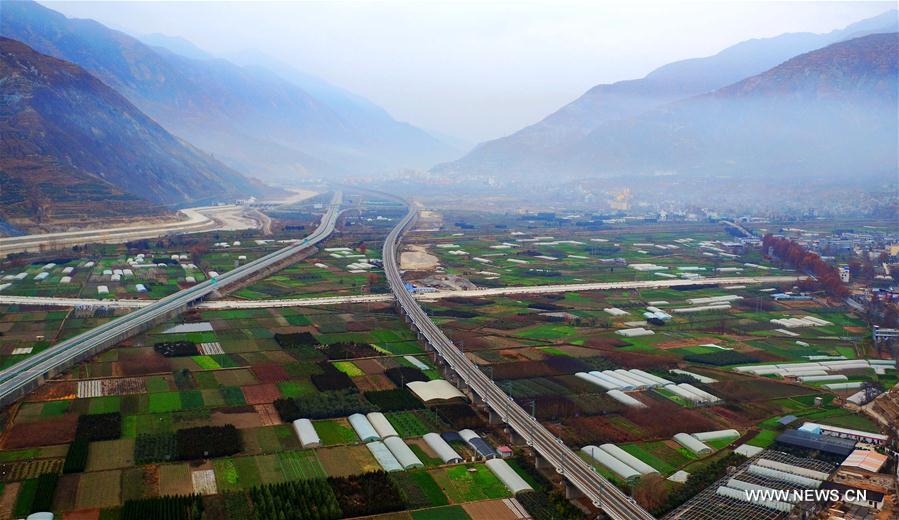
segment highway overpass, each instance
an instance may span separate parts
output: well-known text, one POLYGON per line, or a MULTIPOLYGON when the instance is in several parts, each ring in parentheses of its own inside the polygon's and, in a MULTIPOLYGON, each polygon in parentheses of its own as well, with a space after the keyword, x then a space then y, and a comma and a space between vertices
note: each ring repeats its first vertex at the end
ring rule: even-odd
POLYGON ((245 206, 228 205, 192 208, 186 208, 179 211, 188 218, 180 221, 144 224, 121 227, 6 237, 0 238, 0 258, 16 253, 29 252, 39 252, 66 249, 76 245, 82 245, 92 243, 122 243, 134 240, 156 238, 174 234, 203 232, 221 229, 244 229, 250 227, 258 227, 259 223, 243 216, 250 210, 245 206), (240 224, 243 219, 246 223, 240 224))
POLYGON ((410 206, 409 212, 389 234, 384 244, 383 254, 384 266, 390 287, 403 311, 417 331, 459 377, 459 386, 466 386, 532 447, 540 456, 553 465, 556 471, 614 520, 649 520, 654 518, 628 496, 603 477, 507 395, 456 347, 449 339, 431 320, 403 284, 397 257, 399 238, 414 220, 418 210, 410 206))
POLYGON ((191 305, 223 287, 238 283, 286 260, 326 239, 334 230, 339 213, 342 196, 341 192, 336 192, 333 199, 316 230, 302 241, 284 248, 229 271, 216 278, 208 280, 134 311, 124 316, 59 343, 0 372, 0 406, 7 406, 44 382, 77 363, 187 309, 191 305))

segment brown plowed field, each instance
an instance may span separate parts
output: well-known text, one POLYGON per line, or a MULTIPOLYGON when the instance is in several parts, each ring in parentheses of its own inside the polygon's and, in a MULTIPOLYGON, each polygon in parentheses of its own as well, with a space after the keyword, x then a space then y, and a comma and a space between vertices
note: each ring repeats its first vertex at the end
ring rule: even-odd
POLYGON ((17 424, 10 429, 5 436, 4 449, 12 449, 70 443, 73 440, 77 423, 77 415, 64 415, 53 419, 17 424))

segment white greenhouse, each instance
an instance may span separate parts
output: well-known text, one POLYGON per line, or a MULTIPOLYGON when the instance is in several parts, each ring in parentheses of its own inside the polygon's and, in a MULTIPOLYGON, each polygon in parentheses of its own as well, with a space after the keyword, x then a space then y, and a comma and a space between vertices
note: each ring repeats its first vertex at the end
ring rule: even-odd
POLYGON ((779 462, 764 458, 760 458, 754 463, 757 465, 803 476, 816 480, 825 481, 829 479, 830 474, 828 473, 779 462))
POLYGON ((754 500, 749 499, 750 495, 741 490, 736 489, 725 486, 719 486, 716 493, 718 495, 750 503, 770 509, 786 513, 792 511, 793 505, 788 503, 776 501, 754 500))
POLYGON ((619 379, 634 386, 636 388, 640 389, 649 386, 645 381, 631 375, 626 370, 620 369, 615 370, 610 370, 602 371, 605 375, 619 379))
POLYGON ((394 436, 399 436, 399 434, 382 412, 372 412, 365 415, 379 436, 383 439, 394 436))
POLYGON ((463 458, 453 449, 451 445, 444 440, 439 434, 432 432, 424 435, 423 438, 427 444, 438 456, 444 463, 459 463, 463 461, 463 458))
POLYGON ((366 444, 366 446, 375 458, 381 467, 387 472, 403 471, 403 467, 392 453, 382 441, 375 441, 366 444))
POLYGON ((680 383, 678 386, 683 389, 693 393, 701 397, 707 402, 712 403, 716 403, 722 400, 718 397, 694 386, 688 383, 680 383))
POLYGON ((607 393, 608 396, 625 405, 636 408, 645 408, 646 405, 634 398, 618 390, 609 390, 607 393))
POLYGON ((383 440, 383 444, 388 448, 402 467, 406 470, 416 468, 420 468, 424 466, 421 461, 404 441, 399 436, 392 436, 383 440))
POLYGON ((701 455, 709 454, 713 451, 712 448, 690 435, 685 433, 679 433, 673 436, 674 440, 686 448, 695 453, 701 455))
POLYGON ((580 449, 585 453, 598 462, 625 480, 637 479, 641 476, 639 472, 618 459, 612 456, 598 447, 593 445, 587 445, 580 449))
POLYGON ((309 419, 304 418, 293 421, 293 428, 298 437, 303 449, 318 447, 321 445, 321 441, 312 423, 309 419))
POLYGON ((694 433, 692 436, 701 441, 709 441, 716 440, 739 437, 740 434, 737 430, 731 429, 694 433))
POLYGON ((657 474, 660 472, 656 469, 614 444, 606 443, 607 444, 600 445, 599 448, 627 465, 637 471, 642 475, 657 474))
POLYGON ((619 388, 618 385, 609 382, 605 380, 599 378, 591 374, 584 372, 577 372, 575 376, 586 381, 599 386, 607 390, 613 390, 619 388))
POLYGON ((753 464, 747 468, 747 472, 756 476, 790 484, 807 489, 816 489, 820 487, 822 482, 818 480, 782 471, 753 464))
POLYGON ((486 461, 486 465, 494 474, 514 495, 524 491, 530 491, 534 489, 503 459, 494 459, 486 461))
POLYGON ((380 440, 380 437, 375 429, 366 417, 359 413, 348 416, 348 421, 363 442, 375 441, 380 440))
POLYGON ((650 373, 644 371, 639 369, 632 369, 628 371, 633 374, 655 382, 659 385, 665 385, 672 384, 672 382, 668 380, 650 373))
POLYGON ((609 374, 605 372, 592 371, 588 373, 596 377, 607 381, 618 386, 618 389, 625 390, 634 390, 635 386, 629 383, 624 381, 613 374, 609 374))

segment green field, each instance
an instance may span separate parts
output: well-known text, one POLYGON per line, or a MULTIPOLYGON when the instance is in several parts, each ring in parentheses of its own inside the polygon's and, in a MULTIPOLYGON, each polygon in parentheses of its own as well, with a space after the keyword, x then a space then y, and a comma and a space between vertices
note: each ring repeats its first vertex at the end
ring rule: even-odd
POLYGON ((431 475, 444 491, 450 500, 457 503, 487 499, 504 498, 510 496, 509 491, 487 467, 481 464, 468 464, 432 470, 431 475))
POLYGON ((314 422, 314 427, 324 445, 330 445, 345 444, 359 442, 359 438, 354 431, 344 419, 336 420, 323 420, 314 422))

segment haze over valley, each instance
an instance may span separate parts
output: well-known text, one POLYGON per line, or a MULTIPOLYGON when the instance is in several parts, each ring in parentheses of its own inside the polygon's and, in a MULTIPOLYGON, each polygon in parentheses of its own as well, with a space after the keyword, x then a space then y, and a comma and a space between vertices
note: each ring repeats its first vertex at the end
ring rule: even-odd
POLYGON ((224 2, 0 0, 0 520, 896 520, 899 516, 899 15, 894 2, 666 1, 330 1, 224 2))

